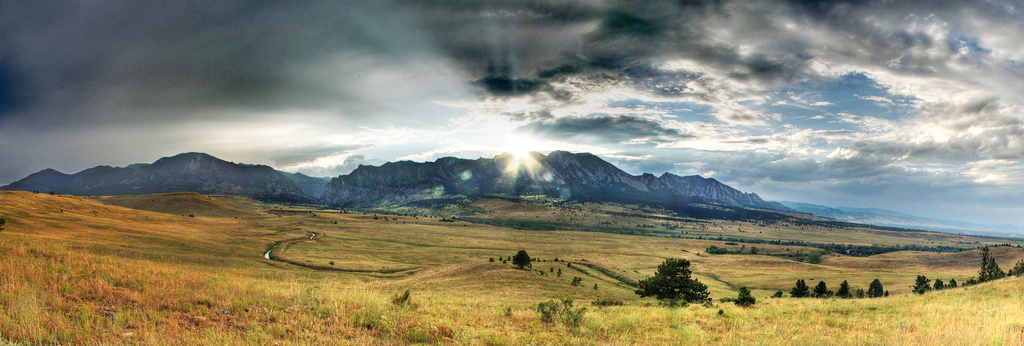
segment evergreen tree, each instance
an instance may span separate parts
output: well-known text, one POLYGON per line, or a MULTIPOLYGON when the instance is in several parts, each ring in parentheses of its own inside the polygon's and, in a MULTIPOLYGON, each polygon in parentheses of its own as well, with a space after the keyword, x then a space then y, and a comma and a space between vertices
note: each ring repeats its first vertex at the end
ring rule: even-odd
POLYGON ((836 293, 837 296, 845 299, 852 298, 852 294, 848 283, 845 279, 841 284, 840 287, 836 293))
POLYGON ((783 291, 781 290, 777 290, 772 296, 772 298, 782 298, 783 296, 783 291))
POLYGON ((821 298, 825 298, 833 296, 833 292, 827 289, 826 283, 823 281, 819 281, 819 282, 814 290, 814 297, 821 298))
POLYGON ((884 293, 884 288, 879 279, 874 279, 870 284, 866 295, 870 298, 882 297, 884 293))
POLYGON ((942 290, 946 288, 945 285, 941 279, 936 279, 934 282, 933 286, 932 286, 934 290, 939 291, 937 290, 942 290))
POLYGON ((918 275, 916 279, 915 285, 912 287, 914 292, 918 294, 923 294, 931 289, 930 282, 927 277, 922 275, 918 275))
POLYGON ((754 305, 756 302, 756 298, 752 296, 750 290, 744 286, 740 288, 739 294, 736 300, 734 301, 736 305, 744 307, 748 307, 754 305))
POLYGON ((801 279, 796 281, 795 287, 791 291, 791 297, 796 298, 803 298, 809 296, 810 290, 806 284, 804 280, 801 279))
POLYGON ((706 286, 697 280, 691 278, 690 264, 689 260, 669 258, 659 265, 654 276, 640 281, 635 293, 643 297, 653 296, 660 300, 666 301, 670 304, 674 304, 680 300, 689 303, 710 301, 710 295, 706 286))
POLYGON ((957 288, 957 283, 955 279, 950 279, 950 281, 948 285, 948 288, 957 288))
MULTIPOLYGON (((1011 270, 1007 272, 1007 275, 1012 275, 1018 277, 1024 275, 1024 259, 1020 259, 1011 270)), ((0 229, 2 229, 2 224, 0 224, 0 229)))
POLYGON ((857 290, 856 288, 855 295, 854 293, 855 298, 865 298, 865 292, 863 288, 858 288, 857 290))
POLYGON ((512 264, 516 266, 520 269, 524 269, 528 267, 532 268, 532 261, 530 257, 525 250, 520 250, 512 259, 512 264))
POLYGON ((978 280, 979 283, 993 280, 1001 278, 1005 276, 1005 273, 1000 269, 993 256, 991 256, 988 246, 981 248, 981 253, 982 257, 978 280))

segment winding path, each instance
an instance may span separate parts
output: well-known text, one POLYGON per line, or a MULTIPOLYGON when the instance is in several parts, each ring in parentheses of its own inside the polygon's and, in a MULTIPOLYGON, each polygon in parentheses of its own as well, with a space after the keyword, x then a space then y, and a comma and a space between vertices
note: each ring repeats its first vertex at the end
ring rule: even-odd
POLYGON ((284 257, 282 253, 287 245, 303 241, 309 241, 318 239, 318 235, 323 236, 320 233, 312 232, 308 238, 295 238, 276 242, 268 249, 264 255, 264 259, 282 262, 317 270, 322 270, 346 272, 369 273, 377 273, 386 274, 397 273, 421 269, 418 267, 387 269, 352 269, 340 268, 332 266, 327 266, 308 263, 284 257))

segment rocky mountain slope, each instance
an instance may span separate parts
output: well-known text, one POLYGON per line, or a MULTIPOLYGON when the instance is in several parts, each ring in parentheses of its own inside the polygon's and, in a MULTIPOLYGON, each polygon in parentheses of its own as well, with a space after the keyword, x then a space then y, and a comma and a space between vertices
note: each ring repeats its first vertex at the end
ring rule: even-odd
POLYGON ((634 177, 593 154, 555 151, 546 156, 535 152, 521 158, 508 152, 495 157, 472 160, 446 157, 433 162, 417 163, 409 161, 392 162, 379 166, 360 166, 351 173, 332 179, 321 199, 321 203, 341 207, 380 207, 406 204, 458 196, 478 197, 489 195, 517 196, 524 195, 545 195, 583 201, 632 203, 671 206, 706 203, 748 208, 789 210, 780 204, 764 201, 755 194, 741 192, 717 181, 696 176, 679 176, 667 173, 657 177, 648 173, 634 177))
POLYGON ((136 195, 156 193, 193 191, 203 194, 219 194, 242 195, 262 200, 288 202, 314 202, 315 198, 303 192, 292 179, 268 166, 239 164, 225 161, 204 153, 185 153, 174 156, 162 158, 151 164, 135 164, 123 167, 98 166, 73 174, 65 174, 52 169, 47 169, 0 188, 4 190, 15 190, 49 192, 78 195, 136 195))

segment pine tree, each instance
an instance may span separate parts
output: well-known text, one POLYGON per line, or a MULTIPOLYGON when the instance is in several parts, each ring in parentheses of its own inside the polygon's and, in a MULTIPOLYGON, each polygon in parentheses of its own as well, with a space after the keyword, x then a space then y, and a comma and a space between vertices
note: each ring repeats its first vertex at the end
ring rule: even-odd
POLYGON ((852 298, 852 296, 848 282, 845 280, 841 283, 840 287, 836 293, 837 296, 845 299, 852 298))
POLYGON ((912 287, 914 292, 918 294, 923 294, 931 289, 930 282, 927 277, 922 275, 918 275, 916 279, 915 285, 912 287))
POLYGON ((821 298, 825 298, 833 296, 833 292, 827 289, 826 283, 823 281, 819 281, 814 291, 814 297, 821 298))
MULTIPOLYGON (((1012 275, 1018 277, 1024 275, 1024 259, 1020 259, 1015 265, 1008 273, 1007 271, 1007 275, 1012 275)), ((2 229, 2 225, 0 225, 0 229, 2 229)))
POLYGON ((739 294, 735 302, 736 305, 744 307, 748 307, 754 305, 756 302, 756 298, 752 296, 750 290, 744 286, 740 288, 739 294))
POLYGON ((957 283, 955 279, 950 279, 950 281, 948 285, 948 288, 957 288, 957 283))
POLYGON ((804 280, 801 279, 796 281, 795 287, 791 291, 791 297, 796 298, 803 298, 808 296, 810 292, 809 288, 806 284, 804 280))
POLYGON ((532 261, 530 257, 525 250, 520 250, 512 259, 512 264, 516 266, 520 269, 524 269, 528 267, 532 268, 532 261))
POLYGON ((671 258, 660 264, 654 276, 640 281, 635 293, 643 297, 653 296, 660 300, 667 301, 671 306, 680 300, 689 303, 711 301, 707 286, 691 278, 690 263, 687 259, 675 259, 671 258))
POLYGON ((981 248, 981 253, 982 257, 978 280, 979 283, 998 279, 1005 277, 1005 273, 1001 270, 995 260, 991 255, 988 246, 981 248))
POLYGON ((884 293, 884 288, 879 279, 874 279, 870 284, 866 295, 870 298, 882 297, 884 293))
POLYGON ((934 282, 933 286, 932 286, 934 290, 939 291, 937 290, 942 290, 946 288, 945 285, 941 279, 936 279, 934 282))

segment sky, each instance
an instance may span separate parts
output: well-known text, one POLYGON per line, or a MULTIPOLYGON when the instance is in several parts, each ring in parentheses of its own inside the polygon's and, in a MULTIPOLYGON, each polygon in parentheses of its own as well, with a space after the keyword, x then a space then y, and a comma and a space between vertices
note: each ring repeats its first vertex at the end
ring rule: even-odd
POLYGON ((708 176, 769 200, 785 200, 851 207, 874 207, 954 220, 1024 225, 1024 1, 650 1, 385 0, 363 1, 32 1, 0 0, 0 185, 48 167, 70 173, 99 165, 125 166, 183 152, 205 152, 229 161, 268 165, 286 171, 329 177, 347 173, 361 164, 376 165, 395 160, 431 161, 445 155, 474 159, 520 150, 592 152, 634 175, 645 172, 708 176))

